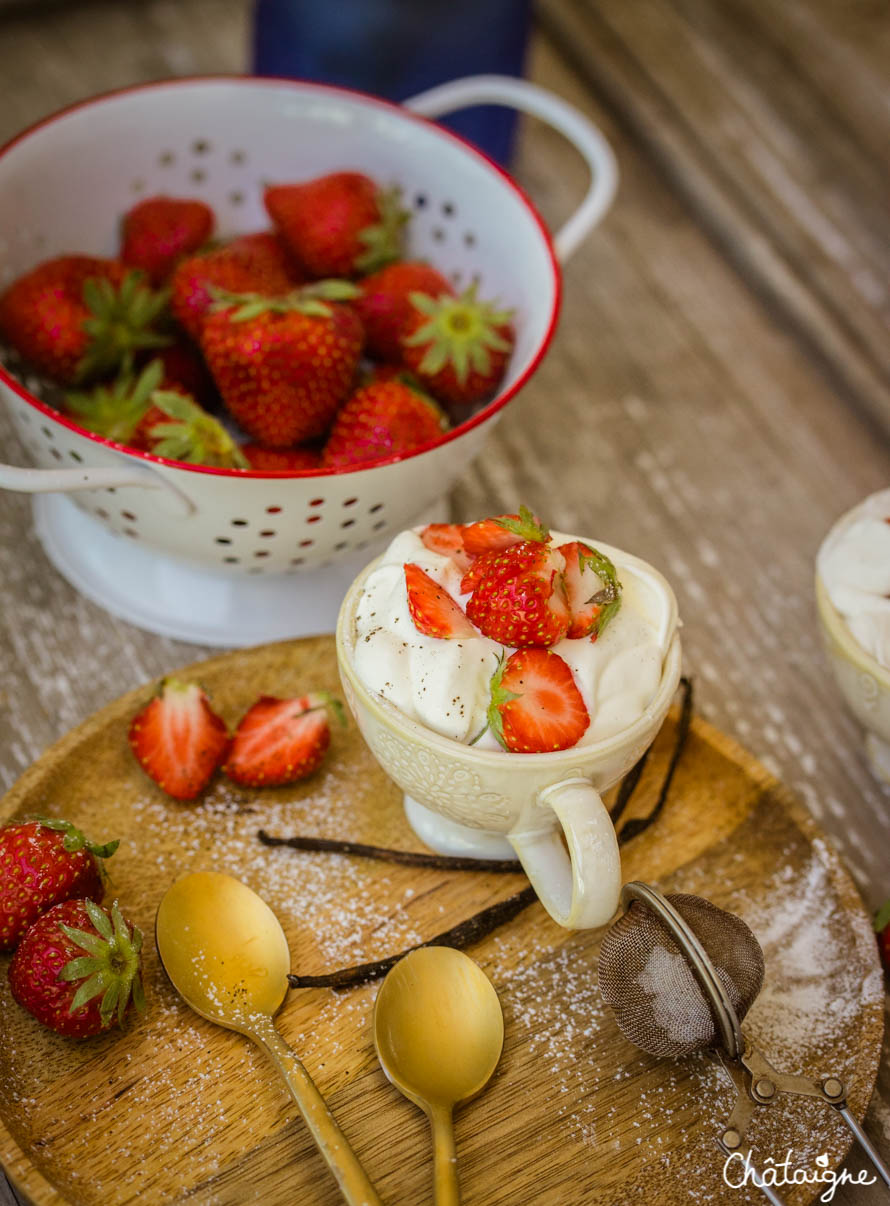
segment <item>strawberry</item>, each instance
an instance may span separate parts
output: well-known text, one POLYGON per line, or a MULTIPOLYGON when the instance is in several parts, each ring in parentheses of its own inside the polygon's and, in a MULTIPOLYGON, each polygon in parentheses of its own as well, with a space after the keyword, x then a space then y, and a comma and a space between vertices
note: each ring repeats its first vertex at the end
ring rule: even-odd
POLYGON ((526 507, 520 506, 519 514, 502 515, 497 517, 485 519, 466 526, 464 532, 464 547, 473 557, 483 553, 502 550, 524 541, 535 541, 545 543, 550 540, 550 533, 526 507))
POLYGON ((516 647, 553 645, 566 636, 570 619, 562 587, 563 556, 540 542, 526 541, 505 550, 486 553, 476 559, 461 584, 463 591, 471 578, 472 593, 466 609, 468 616, 484 635, 503 644, 516 647))
POLYGON ((178 339, 174 344, 156 351, 152 357, 160 360, 163 368, 163 376, 160 388, 167 390, 174 390, 194 398, 202 404, 211 404, 216 395, 212 380, 198 348, 187 339, 178 339))
POLYGON ((477 636, 476 632, 464 613, 451 596, 420 567, 412 562, 404 565, 409 610, 416 629, 425 635, 443 639, 463 638, 477 636))
POLYGON ((250 294, 221 296, 216 304, 220 308, 206 317, 200 341, 204 355, 229 412, 253 439, 270 448, 284 448, 325 434, 339 406, 351 388, 364 339, 360 320, 352 308, 334 303, 355 295, 355 287, 343 281, 322 281, 273 300, 250 294))
POLYGON ((143 270, 152 285, 157 286, 165 282, 179 259, 202 245, 210 236, 215 224, 214 212, 202 201, 157 196, 142 200, 123 216, 121 258, 124 263, 143 270))
POLYGON ((45 262, 15 281, 0 298, 0 332, 35 370, 66 386, 113 374, 119 367, 130 368, 133 354, 137 349, 161 347, 170 342, 169 338, 152 329, 166 301, 164 294, 150 291, 141 281, 140 274, 129 271, 119 262, 82 256, 65 256, 45 262))
POLYGON ((219 420, 209 414, 191 398, 175 391, 156 391, 152 396, 152 406, 140 425, 135 437, 144 440, 146 448, 155 455, 179 462, 227 468, 248 468, 249 464, 240 447, 219 420))
POLYGON ((874 919, 874 927, 883 963, 886 971, 890 974, 890 899, 888 899, 876 913, 874 919))
POLYGON ((275 471, 296 473, 319 468, 321 460, 320 452, 311 446, 304 446, 287 449, 270 449, 258 444, 248 444, 241 445, 241 450, 251 469, 262 471, 275 471))
POLYGON ((567 636, 572 639, 588 637, 595 641, 621 606, 621 585, 618 580, 614 564, 605 555, 583 543, 574 541, 560 546, 557 550, 565 559, 564 587, 571 618, 567 636))
POLYGON ((178 264, 171 279, 171 312, 192 338, 199 341, 204 320, 213 302, 212 289, 232 293, 254 293, 264 296, 277 297, 289 293, 302 279, 302 275, 279 238, 272 232, 262 232, 243 236, 208 253, 189 257, 178 264))
POLYGON ((464 547, 464 536, 466 529, 464 525, 456 524, 429 524, 421 531, 420 536, 423 544, 428 548, 444 556, 450 557, 462 571, 466 571, 470 566, 471 560, 464 547))
POLYGON ((141 437, 146 418, 153 411, 151 397, 161 385, 164 373, 163 365, 159 359, 153 359, 136 379, 132 373, 124 373, 111 383, 98 385, 88 391, 68 392, 65 396, 65 409, 67 414, 82 427, 107 439, 135 447, 147 447, 141 437))
POLYGON ((322 454, 322 466, 345 466, 372 462, 406 453, 439 440, 447 426, 447 419, 430 398, 398 380, 374 382, 357 390, 344 405, 337 415, 322 454))
POLYGON ((117 840, 99 845, 88 840, 81 831, 68 821, 43 818, 0 826, 0 951, 13 948, 28 927, 40 914, 61 901, 74 897, 86 897, 100 903, 104 893, 103 872, 99 860, 110 857, 120 844, 117 840))
POLYGON ((207 696, 197 684, 167 678, 162 680, 159 693, 132 720, 128 735, 130 746, 143 769, 168 795, 181 800, 192 800, 200 794, 228 753, 230 738, 224 722, 212 711, 207 696))
POLYGON ((285 785, 311 775, 320 765, 330 744, 329 709, 346 725, 342 704, 327 692, 318 692, 297 698, 285 699, 263 696, 246 713, 237 727, 224 771, 236 783, 249 787, 285 785))
POLYGON ((71 899, 53 906, 29 927, 11 961, 8 970, 10 989, 15 1000, 44 1026, 63 1036, 87 1038, 121 1024, 132 1004, 141 1012, 144 1008, 144 996, 140 974, 142 933, 125 920, 116 901, 109 911, 90 900, 71 899))
POLYGON ((506 658, 502 654, 491 682, 491 699, 488 711, 488 723, 500 743, 509 751, 523 753, 541 753, 569 748, 577 743, 589 726, 590 718, 570 668, 560 656, 549 649, 534 647, 518 650, 506 658))
POLYGON ((454 296, 454 290, 448 281, 432 266, 422 262, 405 261, 390 264, 361 280, 361 294, 355 304, 365 326, 368 354, 393 362, 400 362, 402 358, 401 337, 418 313, 410 294, 417 293, 434 299, 442 295, 454 296))
POLYGON ((494 304, 477 300, 475 283, 457 298, 444 294, 435 299, 417 292, 410 295, 415 311, 401 337, 403 363, 416 374, 421 383, 440 400, 457 405, 479 402, 494 393, 503 376, 514 341, 510 312, 498 310, 494 304))
POLYGON ((348 277, 373 272, 399 257, 401 250, 401 229, 409 215, 399 207, 395 192, 381 190, 369 177, 355 172, 339 172, 305 182, 267 187, 264 194, 265 205, 282 238, 301 265, 314 277, 348 277))

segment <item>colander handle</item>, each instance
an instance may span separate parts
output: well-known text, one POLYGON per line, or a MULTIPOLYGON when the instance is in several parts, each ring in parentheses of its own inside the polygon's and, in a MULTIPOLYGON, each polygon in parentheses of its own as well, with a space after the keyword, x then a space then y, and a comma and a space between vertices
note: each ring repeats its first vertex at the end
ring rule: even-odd
POLYGON ((602 799, 588 779, 578 777, 564 780, 539 792, 538 803, 554 813, 554 825, 511 831, 507 836, 542 903, 557 923, 568 928, 589 928, 605 924, 613 915, 618 904, 621 882, 620 854, 612 821, 602 799), (560 829, 565 838, 568 856, 563 846, 560 829))
POLYGON ((456 80, 426 91, 404 102, 405 107, 425 117, 434 118, 459 109, 480 104, 503 105, 540 118, 565 136, 586 160, 591 174, 590 186, 581 204, 555 235, 553 241, 557 258, 563 263, 569 258, 607 211, 616 191, 618 176, 617 162, 610 146, 598 128, 577 109, 546 89, 514 77, 495 75, 478 75, 456 80))
POLYGON ((27 493, 67 493, 107 488, 132 487, 164 490, 178 501, 183 514, 191 513, 195 505, 180 491, 151 469, 133 466, 62 469, 39 469, 19 467, 0 463, 0 488, 27 493))

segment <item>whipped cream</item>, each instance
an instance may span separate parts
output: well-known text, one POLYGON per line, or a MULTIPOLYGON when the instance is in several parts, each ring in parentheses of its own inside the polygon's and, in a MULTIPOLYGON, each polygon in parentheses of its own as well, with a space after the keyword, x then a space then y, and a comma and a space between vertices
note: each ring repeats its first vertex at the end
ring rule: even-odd
POLYGON ((890 488, 869 496, 835 525, 821 546, 817 559, 818 572, 833 605, 843 618, 856 641, 885 668, 890 669, 890 488))
MULTIPOLYGON (((420 566, 465 609, 470 595, 459 592, 462 573, 451 559, 425 547, 417 529, 400 532, 367 577, 355 610, 352 655, 356 674, 368 689, 380 694, 408 717, 445 736, 466 744, 485 727, 491 679, 503 647, 480 633, 471 638, 441 639, 424 635, 415 628, 408 604, 404 565, 410 561, 420 566)), ((616 735, 637 720, 657 692, 664 660, 678 623, 675 598, 662 579, 639 560, 601 543, 587 540, 614 561, 622 587, 622 605, 595 642, 587 638, 563 640, 551 647, 570 667, 589 714, 591 723, 578 745, 586 745, 616 735)), ((494 735, 486 730, 476 748, 502 749, 494 735)), ((555 547, 580 538, 553 532, 549 543, 555 547)))

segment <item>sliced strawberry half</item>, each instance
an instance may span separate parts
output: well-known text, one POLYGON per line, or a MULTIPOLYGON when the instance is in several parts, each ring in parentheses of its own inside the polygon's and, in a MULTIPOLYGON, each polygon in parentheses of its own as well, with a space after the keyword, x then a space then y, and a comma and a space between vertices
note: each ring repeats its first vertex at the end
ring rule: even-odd
POLYGON ((234 781, 248 787, 277 786, 291 783, 308 776, 320 767, 330 743, 329 712, 333 712, 344 725, 346 716, 339 701, 327 692, 317 692, 303 696, 285 699, 264 696, 251 706, 237 727, 223 772, 234 781))
POLYGON ((470 567, 471 559, 464 547, 463 540, 465 529, 464 525, 456 524, 429 524, 420 534, 423 544, 433 551, 452 559, 461 571, 465 571, 470 567))
POLYGON ((460 583, 462 591, 473 590, 467 605, 467 616, 483 634, 502 644, 516 647, 531 646, 548 647, 563 639, 568 631, 570 618, 562 586, 564 559, 559 552, 538 542, 523 542, 502 551, 481 554, 460 583))
POLYGON ((529 753, 551 752, 575 746, 589 726, 590 717, 569 666, 559 655, 548 649, 533 647, 518 650, 505 659, 503 654, 491 682, 491 700, 488 712, 488 723, 500 743, 510 752, 529 753))
POLYGON ((168 678, 162 681, 159 694, 131 721, 128 737, 131 747, 142 768, 168 795, 181 800, 191 800, 199 795, 223 760, 229 748, 230 739, 225 723, 212 711, 206 693, 196 684, 168 678))
POLYGON ((550 539, 550 533, 527 507, 520 506, 519 513, 488 518, 466 526, 464 530, 464 546, 467 552, 474 556, 488 552, 502 550, 525 541, 545 543, 550 539))
POLYGON ((558 547, 565 560, 564 585, 566 598, 571 616, 571 622, 567 634, 568 638, 577 639, 587 637, 595 641, 621 606, 621 587, 614 565, 608 557, 584 543, 574 541, 558 547))
POLYGON ((464 638, 477 636, 475 629, 454 599, 419 566, 413 563, 407 563, 404 568, 409 608, 413 622, 418 631, 426 635, 444 639, 464 638))

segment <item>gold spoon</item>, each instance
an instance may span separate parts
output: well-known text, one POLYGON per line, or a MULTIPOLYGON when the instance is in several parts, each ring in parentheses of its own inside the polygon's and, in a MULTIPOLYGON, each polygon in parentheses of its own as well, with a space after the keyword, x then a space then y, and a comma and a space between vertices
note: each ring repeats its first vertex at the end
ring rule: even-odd
POLYGON ((384 1073, 400 1092, 427 1113, 431 1123, 434 1145, 434 1185, 436 1206, 458 1206, 460 1201, 452 1117, 454 1106, 480 1093, 492 1075, 502 1052, 504 1027, 500 1003, 491 982, 474 961, 459 951, 448 947, 426 947, 410 952, 391 969, 378 993, 374 1013, 374 1042, 384 1073))
POLYGON ((259 896, 240 881, 218 872, 198 872, 186 875, 170 887, 159 904, 156 921, 156 939, 161 961, 169 978, 188 1005, 205 1019, 249 1037, 265 1051, 282 1075, 310 1131, 350 1206, 382 1206, 381 1200, 306 1069, 278 1033, 272 1019, 286 997, 291 960, 287 940, 274 913, 259 896))

